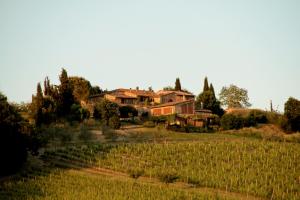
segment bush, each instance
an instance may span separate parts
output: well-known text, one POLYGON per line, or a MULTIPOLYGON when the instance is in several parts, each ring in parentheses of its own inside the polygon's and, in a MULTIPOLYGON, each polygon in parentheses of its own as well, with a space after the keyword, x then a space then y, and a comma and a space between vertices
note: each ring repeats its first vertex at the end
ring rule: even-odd
POLYGON ((268 122, 267 117, 267 115, 265 111, 254 109, 256 110, 251 110, 249 114, 250 117, 250 115, 253 116, 254 119, 256 123, 266 123, 268 122))
POLYGON ((240 117, 241 116, 236 116, 232 114, 226 114, 222 116, 221 121, 221 127, 225 130, 235 129, 239 129, 243 127, 244 125, 244 118, 240 117))
POLYGON ((123 106, 119 108, 120 116, 122 118, 130 118, 128 117, 132 118, 136 116, 138 116, 138 112, 134 107, 130 106, 123 106))
POLYGON ((68 115, 68 120, 71 121, 83 121, 85 119, 89 118, 90 114, 88 110, 83 108, 78 104, 73 104, 71 107, 69 117, 68 115))
POLYGON ((121 125, 119 117, 115 115, 115 116, 110 117, 109 120, 109 126, 114 129, 119 129, 121 125))
POLYGON ((149 128, 154 128, 155 126, 154 122, 152 121, 147 121, 143 123, 143 126, 149 128))
POLYGON ((287 126, 285 127, 287 131, 300 131, 300 101, 294 98, 290 97, 286 103, 285 102, 284 113, 285 118, 286 116, 287 122, 287 126))

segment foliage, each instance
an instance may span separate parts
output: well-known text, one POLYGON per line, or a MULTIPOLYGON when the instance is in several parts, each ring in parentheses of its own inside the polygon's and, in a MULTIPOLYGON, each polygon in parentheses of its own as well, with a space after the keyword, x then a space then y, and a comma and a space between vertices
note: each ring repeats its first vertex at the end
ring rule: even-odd
POLYGON ((117 130, 120 126, 120 121, 119 117, 120 113, 118 104, 117 104, 105 99, 104 99, 98 103, 94 106, 94 117, 97 119, 101 119, 103 123, 107 126, 109 126, 112 128, 116 128, 117 130))
POLYGON ((90 115, 88 110, 83 108, 78 104, 73 104, 71 107, 69 117, 68 117, 70 121, 80 121, 80 122, 84 120, 84 119, 88 119, 90 115))
POLYGON ((26 152, 27 143, 26 145, 27 137, 21 132, 22 124, 24 121, 20 115, 13 106, 12 106, 7 102, 7 98, 0 92, 0 128, 1 132, 0 137, 0 153, 1 163, 0 172, 0 176, 7 175, 14 172, 20 168, 27 158, 27 150, 26 152))
POLYGON ((90 95, 90 89, 91 85, 89 81, 88 81, 82 77, 72 76, 73 77, 68 77, 69 81, 70 84, 73 92, 73 96, 74 96, 76 102, 79 103, 82 101, 86 101, 90 95))
POLYGON ((204 82, 204 87, 203 92, 199 94, 197 98, 195 103, 196 109, 206 109, 211 110, 213 114, 217 114, 217 115, 221 116, 224 114, 224 110, 221 108, 220 103, 217 99, 215 95, 214 88, 212 84, 208 85, 208 81, 206 76, 204 82))
POLYGON ((203 92, 207 91, 211 91, 210 90, 207 77, 205 77, 204 82, 203 92))
POLYGON ((249 114, 250 115, 252 115, 253 116, 256 123, 260 123, 264 124, 268 122, 267 115, 268 114, 264 111, 256 109, 252 110, 251 110, 249 114))
POLYGON ((174 91, 175 89, 175 88, 171 86, 167 86, 162 89, 165 91, 174 91))
POLYGON ((90 96, 100 94, 104 92, 100 89, 100 87, 99 86, 91 86, 89 90, 89 92, 90 96))
POLYGON ((286 103, 285 104, 284 111, 284 115, 287 119, 287 123, 286 128, 287 131, 300 131, 300 101, 294 98, 290 97, 286 103))
POLYGON ((243 127, 244 127, 244 118, 242 118, 242 117, 231 114, 226 114, 222 116, 221 121, 221 127, 225 130, 235 129, 239 129, 243 127))
POLYGON ((123 118, 127 118, 131 117, 132 118, 136 116, 138 116, 138 112, 137 109, 131 106, 121 106, 120 108, 119 106, 120 117, 123 118))
POLYGON ((234 85, 230 85, 229 87, 223 87, 219 95, 220 97, 221 104, 228 107, 229 108, 238 108, 249 107, 252 105, 247 101, 249 100, 248 96, 248 92, 246 89, 240 88, 234 85))
POLYGON ((110 117, 109 120, 109 126, 114 129, 119 129, 121 126, 120 119, 118 115, 114 115, 110 117))
POLYGON ((181 86, 180 79, 178 78, 176 78, 175 84, 175 88, 173 88, 177 91, 181 91, 181 86))

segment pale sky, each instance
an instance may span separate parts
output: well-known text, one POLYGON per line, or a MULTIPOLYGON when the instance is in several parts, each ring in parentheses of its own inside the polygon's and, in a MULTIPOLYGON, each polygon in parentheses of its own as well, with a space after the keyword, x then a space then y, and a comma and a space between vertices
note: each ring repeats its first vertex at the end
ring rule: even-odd
POLYGON ((247 89, 252 107, 264 109, 269 108, 269 102, 272 98, 274 107, 282 111, 285 101, 291 96, 300 99, 300 0, 183 0, 147 0, 126 1, 102 0, 86 1, 66 0, 18 0, 0 0, 0 91, 6 95, 10 101, 21 102, 29 102, 38 82, 42 82, 47 74, 53 83, 58 83, 58 76, 63 66, 70 75, 81 76, 104 89, 131 88, 138 86, 142 89, 152 86, 155 91, 165 86, 174 85, 176 77, 180 78, 182 86, 197 95, 202 91, 205 75, 212 82, 218 95, 223 86, 235 85, 247 89))

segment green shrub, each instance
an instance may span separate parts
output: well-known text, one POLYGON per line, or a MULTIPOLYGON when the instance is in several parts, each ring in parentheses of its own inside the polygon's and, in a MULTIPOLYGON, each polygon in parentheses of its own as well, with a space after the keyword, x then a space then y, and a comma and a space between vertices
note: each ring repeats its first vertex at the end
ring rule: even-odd
POLYGON ((130 118, 128 117, 132 118, 136 116, 138 116, 138 112, 137 109, 131 106, 121 106, 123 107, 119 107, 120 117, 123 118, 130 118))
POLYGON ((231 114, 226 114, 222 116, 221 121, 221 127, 225 130, 235 129, 239 129, 243 127, 244 125, 244 118, 242 118, 242 117, 231 114))
POLYGON ((254 109, 256 110, 251 110, 248 116, 251 116, 249 115, 253 116, 254 119, 256 123, 266 123, 268 122, 267 117, 267 113, 265 111, 254 109))
POLYGON ((120 121, 119 116, 115 115, 109 118, 109 126, 114 129, 119 129, 121 125, 120 121))

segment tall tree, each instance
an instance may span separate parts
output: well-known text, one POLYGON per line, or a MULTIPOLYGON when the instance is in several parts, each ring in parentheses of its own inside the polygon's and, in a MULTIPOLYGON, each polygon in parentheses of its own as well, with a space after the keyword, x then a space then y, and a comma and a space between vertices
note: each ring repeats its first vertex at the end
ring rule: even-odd
POLYGON ((97 109, 97 114, 100 113, 101 113, 101 118, 105 125, 109 126, 116 129, 120 127, 119 114, 120 116, 119 108, 118 104, 111 102, 105 99, 104 99, 97 105, 96 103, 95 112, 97 109))
POLYGON ((286 103, 285 102, 284 111, 284 115, 287 119, 287 125, 286 129, 289 131, 300 131, 300 101, 294 98, 290 97, 286 103))
POLYGON ((214 88, 211 82, 209 89, 215 99, 216 99, 214 88))
POLYGON ((30 106, 31 114, 37 126, 39 126, 42 122, 42 109, 44 101, 43 93, 42 90, 41 85, 39 82, 37 85, 37 90, 36 95, 33 95, 32 98, 32 102, 30 106))
POLYGON ((72 88, 74 98, 79 104, 82 101, 86 101, 88 98, 90 94, 90 89, 91 85, 89 81, 88 81, 82 77, 72 76, 73 77, 69 77, 69 81, 72 88))
POLYGON ((58 107, 59 107, 58 111, 60 116, 64 116, 69 114, 71 106, 75 102, 73 94, 72 87, 69 81, 68 74, 67 76, 67 71, 64 69, 62 69, 62 72, 59 78, 60 80, 60 85, 58 89, 59 91, 59 98, 58 107))
POLYGON ((209 87, 208 81, 207 77, 205 77, 204 82, 203 92, 208 91, 209 91, 210 88, 209 87))
POLYGON ((252 105, 249 103, 248 92, 246 89, 240 88, 234 85, 230 85, 229 87, 223 87, 219 95, 220 97, 221 104, 228 107, 229 108, 240 108, 249 107, 252 105))
POLYGON ((207 109, 213 111, 211 112, 220 116, 224 114, 224 110, 221 108, 220 103, 216 98, 213 85, 211 83, 209 87, 207 76, 206 78, 205 76, 204 85, 204 87, 202 92, 200 93, 196 99, 195 106, 196 104, 196 109, 207 109))
POLYGON ((175 90, 177 91, 181 91, 181 86, 180 79, 178 78, 176 78, 175 85, 175 90))
POLYGON ((26 140, 25 135, 21 133, 22 128, 21 124, 24 124, 24 120, 14 107, 7 102, 7 98, 0 91, 0 128, 1 132, 0 137, 0 156, 1 160, 0 171, 0 176, 12 174, 18 170, 26 160, 27 156, 26 144, 26 140))

